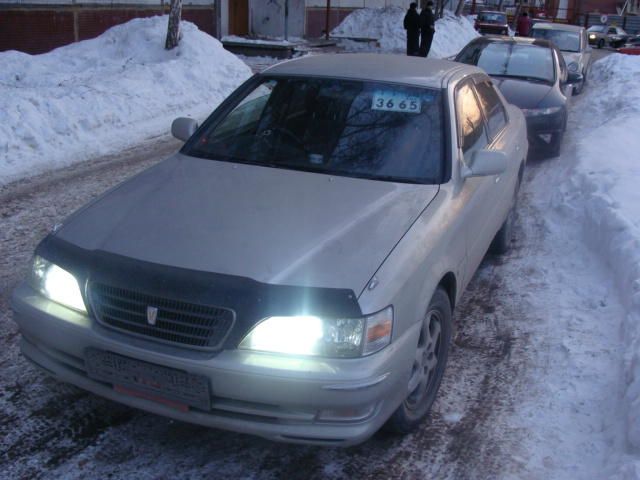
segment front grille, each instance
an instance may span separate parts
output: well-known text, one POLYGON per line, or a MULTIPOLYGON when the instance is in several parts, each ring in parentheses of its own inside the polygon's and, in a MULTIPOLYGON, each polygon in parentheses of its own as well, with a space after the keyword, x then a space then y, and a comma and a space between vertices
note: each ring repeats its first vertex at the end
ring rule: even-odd
POLYGON ((98 322, 107 327, 162 342, 199 349, 214 350, 218 348, 231 328, 234 320, 234 311, 225 308, 189 303, 96 283, 91 283, 89 289, 91 304, 98 322), (147 321, 147 307, 157 307, 157 317, 153 325, 147 321))

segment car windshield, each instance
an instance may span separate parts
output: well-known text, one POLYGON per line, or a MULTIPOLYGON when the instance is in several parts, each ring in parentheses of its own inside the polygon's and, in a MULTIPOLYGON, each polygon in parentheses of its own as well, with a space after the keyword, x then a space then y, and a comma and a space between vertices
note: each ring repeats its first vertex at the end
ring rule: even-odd
POLYGON ((588 30, 590 32, 596 32, 603 33, 606 31, 607 27, 603 25, 593 25, 595 26, 591 26, 588 30))
POLYGON ((478 16, 478 22, 497 24, 506 24, 507 22, 505 14, 495 13, 480 13, 478 16))
POLYGON ((552 84, 555 80, 552 52, 551 48, 528 44, 520 44, 512 42, 474 42, 465 48, 458 56, 456 60, 460 62, 477 66, 483 69, 491 76, 498 76, 520 78, 532 81, 539 81, 552 84))
POLYGON ((580 52, 580 36, 579 32, 566 31, 543 28, 533 28, 532 35, 535 38, 543 38, 552 41, 561 51, 574 52, 580 52))
POLYGON ((440 90, 370 82, 332 79, 267 77, 261 80, 224 116, 213 114, 184 147, 182 153, 196 157, 286 169, 310 171, 334 175, 410 183, 440 183, 443 175, 444 144, 442 102, 440 90))

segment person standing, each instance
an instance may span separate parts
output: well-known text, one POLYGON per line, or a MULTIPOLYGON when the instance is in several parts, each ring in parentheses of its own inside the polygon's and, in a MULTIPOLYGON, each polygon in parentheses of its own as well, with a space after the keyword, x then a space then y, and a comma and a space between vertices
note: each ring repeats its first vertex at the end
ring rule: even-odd
POLYGON ((427 57, 429 53, 435 32, 435 17, 432 10, 433 2, 430 0, 427 3, 425 8, 420 12, 420 25, 421 35, 419 55, 423 57, 427 57))
POLYGON ((407 33, 407 56, 417 56, 419 53, 420 25, 420 17, 417 11, 417 3, 412 2, 404 18, 404 27, 407 33))
POLYGON ((526 11, 521 14, 518 20, 517 25, 517 36, 528 37, 530 33, 532 23, 526 11))

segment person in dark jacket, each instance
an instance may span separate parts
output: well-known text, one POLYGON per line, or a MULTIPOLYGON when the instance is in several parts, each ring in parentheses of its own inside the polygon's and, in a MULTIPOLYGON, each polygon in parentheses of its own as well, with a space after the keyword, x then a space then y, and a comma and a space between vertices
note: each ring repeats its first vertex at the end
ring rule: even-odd
POLYGON ((420 22, 420 17, 417 11, 417 3, 412 2, 404 18, 404 28, 407 33, 407 56, 415 56, 419 55, 420 22))
POLYGON ((423 57, 427 57, 430 50, 435 31, 435 17, 432 10, 433 5, 433 1, 428 1, 425 8, 421 12, 419 17, 420 21, 421 39, 420 44, 419 55, 423 57))

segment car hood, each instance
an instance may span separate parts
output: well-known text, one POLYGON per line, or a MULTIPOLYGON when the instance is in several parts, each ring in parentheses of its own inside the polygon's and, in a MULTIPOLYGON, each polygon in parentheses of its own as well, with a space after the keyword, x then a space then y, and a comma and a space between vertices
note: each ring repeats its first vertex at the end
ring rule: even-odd
POLYGON ((521 108, 536 108, 549 93, 553 87, 552 85, 516 79, 495 77, 492 77, 492 81, 500 90, 509 103, 511 103, 521 108))
POLYGON ((159 264, 196 270, 241 276, 265 283, 317 287, 347 288, 359 293, 403 235, 438 192, 438 185, 414 185, 352 178, 200 159, 178 154, 129 180, 70 217, 56 234, 63 239, 87 250, 99 250, 159 264))

